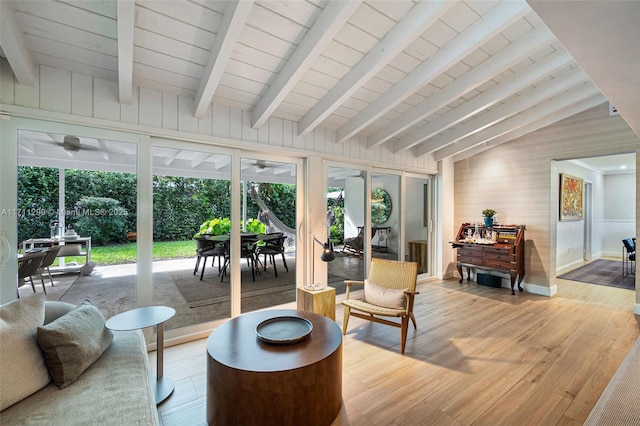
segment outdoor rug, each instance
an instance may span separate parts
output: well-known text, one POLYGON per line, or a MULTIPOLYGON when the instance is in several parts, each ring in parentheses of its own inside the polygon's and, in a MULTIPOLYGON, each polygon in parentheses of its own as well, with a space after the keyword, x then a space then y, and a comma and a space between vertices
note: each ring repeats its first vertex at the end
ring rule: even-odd
POLYGON ((556 278, 588 283, 614 287, 628 289, 632 290, 635 289, 635 276, 633 275, 622 278, 622 261, 599 259, 567 273, 561 275, 556 278))
MULTIPOLYGON (((195 275, 181 271, 173 271, 169 273, 176 286, 186 301, 189 307, 193 308, 230 301, 230 279, 227 275, 222 283, 218 272, 218 268, 207 265, 204 277, 200 282, 199 273, 195 275)), ((253 297, 295 290, 295 265, 290 265, 288 261, 289 271, 287 272, 280 262, 276 279, 272 267, 264 271, 260 269, 260 274, 256 274, 255 281, 251 279, 251 271, 244 266, 241 273, 242 277, 241 288, 242 297, 253 297)), ((295 293, 292 300, 283 300, 283 304, 295 300, 295 293)))

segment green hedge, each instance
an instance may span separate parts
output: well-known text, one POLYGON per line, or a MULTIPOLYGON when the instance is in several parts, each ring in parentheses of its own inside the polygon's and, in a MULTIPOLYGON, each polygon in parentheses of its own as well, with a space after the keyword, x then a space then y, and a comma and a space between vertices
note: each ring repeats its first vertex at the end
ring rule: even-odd
MULTIPOLYGON (((73 227, 82 235, 92 235, 92 243, 96 232, 101 234, 95 244, 115 244, 125 241, 127 231, 135 231, 137 220, 137 195, 136 190, 137 178, 135 174, 78 170, 65 170, 65 220, 67 227, 73 227), (114 217, 101 224, 90 225, 81 221, 78 206, 82 199, 87 197, 112 199, 119 203, 118 207, 128 214, 114 217), (94 227, 105 226, 109 228, 103 232, 94 227), (95 228, 82 230, 87 225, 95 228)), ((153 231, 155 241, 189 240, 199 230, 202 223, 215 217, 231 217, 230 204, 230 181, 169 176, 153 176, 153 214, 154 218, 153 231)), ((50 235, 49 222, 58 217, 58 189, 59 169, 21 166, 18 171, 18 233, 19 241, 34 237, 46 237, 50 235)), ((259 183, 258 193, 276 216, 288 226, 295 228, 295 185, 259 183)), ((248 196, 247 217, 259 218, 259 206, 248 196)))

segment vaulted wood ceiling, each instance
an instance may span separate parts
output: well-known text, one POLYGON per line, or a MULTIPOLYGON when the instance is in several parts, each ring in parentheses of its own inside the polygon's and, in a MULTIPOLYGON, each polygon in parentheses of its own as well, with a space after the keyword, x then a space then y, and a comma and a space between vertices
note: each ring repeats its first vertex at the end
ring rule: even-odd
MULTIPOLYGON (((524 0, 484 1, 345 1, 307 0, 285 1, 210 1, 206 0, 122 1, 108 0, 2 1, 0 45, 19 83, 36 84, 35 66, 40 64, 118 82, 120 103, 131 103, 136 86, 193 97, 193 115, 202 116, 212 103, 251 111, 253 128, 263 126, 270 116, 296 121, 298 134, 304 135, 319 126, 335 129, 337 144, 357 135, 365 136, 368 149, 386 143, 394 153, 410 149, 416 156, 432 154, 436 160, 452 156, 461 158, 505 142, 607 101, 600 90, 524 0)), ((616 95, 626 110, 631 111, 630 103, 616 95)), ((571 2, 578 15, 583 2, 571 2)), ((637 66, 632 57, 625 68, 637 66)))

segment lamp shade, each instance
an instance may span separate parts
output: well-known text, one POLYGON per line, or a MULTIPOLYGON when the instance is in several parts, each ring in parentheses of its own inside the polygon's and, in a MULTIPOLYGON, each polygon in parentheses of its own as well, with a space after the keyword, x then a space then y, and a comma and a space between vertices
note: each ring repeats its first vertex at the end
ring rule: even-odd
POLYGON ((321 256, 321 260, 325 262, 329 262, 334 260, 335 256, 332 245, 330 241, 327 241, 327 242, 323 244, 323 251, 321 256))

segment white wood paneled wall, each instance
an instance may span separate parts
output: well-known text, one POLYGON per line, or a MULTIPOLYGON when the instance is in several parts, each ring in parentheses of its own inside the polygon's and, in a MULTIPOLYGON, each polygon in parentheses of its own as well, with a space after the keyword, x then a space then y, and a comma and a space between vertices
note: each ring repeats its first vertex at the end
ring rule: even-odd
MULTIPOLYGON (((453 236, 461 222, 480 219, 482 209, 491 208, 497 210, 500 224, 526 224, 526 258, 525 262, 527 291, 550 295, 555 293, 557 223, 558 217, 558 172, 555 160, 566 160, 576 158, 635 152, 637 163, 640 158, 640 139, 619 116, 609 116, 607 103, 601 105, 482 153, 455 163, 455 215, 454 229, 442 231, 453 236)), ((639 233, 638 207, 640 200, 638 177, 636 172, 636 233, 639 233)))
POLYGON ((315 152, 326 159, 335 159, 425 173, 434 173, 438 166, 431 155, 416 157, 409 151, 394 153, 386 146, 367 149, 365 136, 361 136, 336 145, 335 129, 318 128, 303 138, 297 135, 297 122, 272 117, 258 130, 251 128, 251 117, 249 112, 213 104, 200 119, 194 117, 194 101, 191 97, 134 87, 132 104, 126 105, 118 103, 118 83, 45 66, 39 66, 36 70, 36 86, 28 86, 17 83, 5 59, 0 59, 0 100, 2 112, 18 116, 56 120, 178 139, 185 139, 227 146, 258 150, 264 150, 266 146, 272 148, 270 152, 285 152, 291 155, 305 156, 315 152))

